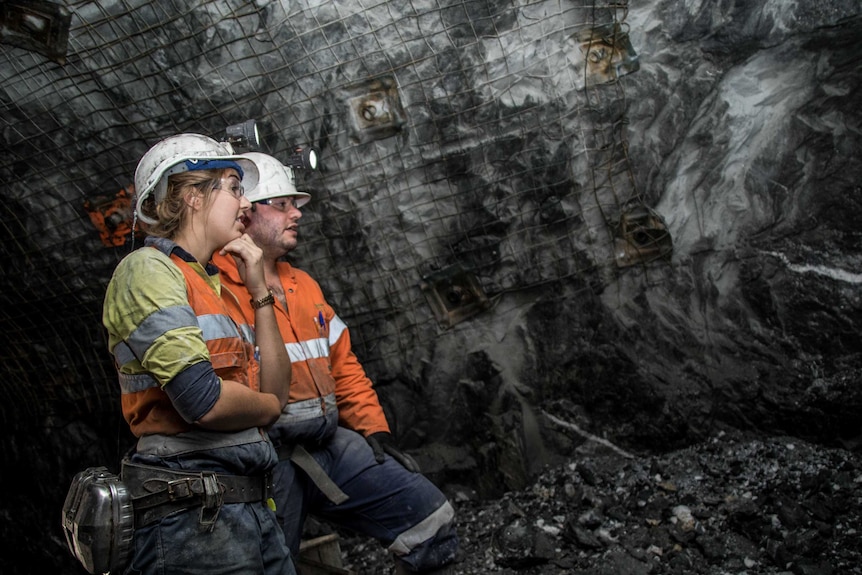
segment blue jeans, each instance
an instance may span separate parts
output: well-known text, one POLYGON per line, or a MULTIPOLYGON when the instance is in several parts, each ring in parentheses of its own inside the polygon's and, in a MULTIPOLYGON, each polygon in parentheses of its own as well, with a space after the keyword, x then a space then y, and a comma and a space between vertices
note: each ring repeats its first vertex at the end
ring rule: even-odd
MULTIPOLYGON (((125 571, 125 575, 238 575, 242 574, 277 575, 296 575, 295 567, 274 513, 262 502, 223 504, 211 529, 200 524, 200 507, 175 512, 150 525, 135 529, 131 559, 125 571)), ((277 456, 271 442, 262 438, 258 441, 236 445, 232 444, 204 450, 170 452, 170 448, 159 447, 148 453, 139 451, 132 456, 132 461, 174 469, 203 470, 244 475, 255 475, 265 472, 275 464, 277 456)), ((196 432, 187 434, 230 438, 233 435, 196 432)), ((165 437, 166 445, 177 445, 181 438, 165 437)), ((261 437, 255 429, 246 433, 253 437, 261 437)))
POLYGON ((256 574, 279 575, 297 575, 274 514, 262 503, 223 504, 211 533, 199 524, 199 509, 192 509, 171 515, 154 524, 135 531, 133 559, 125 572, 128 575, 142 574, 163 575, 241 575, 256 574))
POLYGON ((331 439, 316 448, 306 445, 306 449, 350 499, 338 505, 333 504, 314 484, 303 471, 289 461, 279 461, 274 471, 274 496, 277 506, 276 513, 287 543, 294 555, 298 554, 304 520, 309 514, 379 540, 412 569, 418 571, 438 568, 453 561, 458 545, 458 538, 454 526, 454 511, 443 493, 423 475, 411 472, 387 455, 383 463, 377 463, 371 448, 360 434, 339 426, 331 439))

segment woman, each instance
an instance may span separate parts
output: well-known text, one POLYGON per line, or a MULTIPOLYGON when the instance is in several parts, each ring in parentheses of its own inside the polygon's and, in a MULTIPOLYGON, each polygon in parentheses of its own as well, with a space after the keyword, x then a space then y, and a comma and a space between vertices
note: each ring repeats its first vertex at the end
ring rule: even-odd
POLYGON ((263 272, 261 250, 244 234, 243 215, 250 207, 242 186, 254 187, 258 172, 253 162, 235 155, 229 145, 198 134, 182 134, 160 141, 141 158, 136 171, 136 216, 150 225, 146 246, 129 254, 117 266, 106 293, 102 318, 119 373, 123 414, 138 441, 134 452, 123 461, 122 479, 133 499, 135 531, 126 573, 237 573, 296 574, 268 500, 269 473, 278 458, 263 429, 277 420, 289 394, 290 362, 279 334, 263 272), (220 287, 218 271, 210 261, 215 251, 235 257, 256 309, 254 332, 234 322, 232 294, 220 287))

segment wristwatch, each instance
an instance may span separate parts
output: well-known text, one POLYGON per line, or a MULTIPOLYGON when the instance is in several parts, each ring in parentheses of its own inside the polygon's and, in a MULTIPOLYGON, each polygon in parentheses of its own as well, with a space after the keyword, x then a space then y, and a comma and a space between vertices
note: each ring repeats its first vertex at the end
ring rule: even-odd
POLYGON ((251 304, 254 309, 259 309, 268 305, 274 304, 275 299, 272 291, 270 290, 267 295, 257 300, 253 299, 251 300, 251 304))

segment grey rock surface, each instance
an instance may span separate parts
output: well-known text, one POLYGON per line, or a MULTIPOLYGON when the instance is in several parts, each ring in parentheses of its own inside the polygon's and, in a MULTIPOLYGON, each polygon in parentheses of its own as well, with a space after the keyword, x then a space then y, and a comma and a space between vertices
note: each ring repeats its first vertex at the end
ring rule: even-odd
MULTIPOLYGON (((99 321, 104 288, 118 260, 141 243, 131 232, 130 185, 137 160, 156 139, 184 130, 219 136, 225 126, 256 117, 268 152, 284 157, 297 145, 321 148, 322 169, 300 176, 300 186, 315 197, 304 215, 294 263, 316 276, 352 333, 356 352, 373 378, 399 440, 440 485, 462 486, 481 501, 528 489, 544 470, 578 461, 584 437, 603 439, 627 453, 678 453, 729 430, 781 436, 856 453, 860 444, 860 206, 860 70, 862 9, 856 0, 586 2, 475 2, 205 1, 188 4, 157 2, 53 3, 69 10, 69 27, 63 57, 17 41, 7 25, 0 34, 2 241, 6 263, 0 270, 0 350, 4 468, 0 481, 4 539, 28 561, 18 572, 76 572, 65 552, 57 516, 69 479, 89 464, 114 466, 132 441, 119 414, 117 385, 99 321)), ((548 555, 531 522, 508 523, 540 559, 548 555)), ((574 523, 571 536, 581 546, 604 545, 606 535, 574 523)), ((637 572, 629 557, 611 549, 608 562, 637 572)), ((706 558, 722 556, 705 534, 698 542, 706 558)))

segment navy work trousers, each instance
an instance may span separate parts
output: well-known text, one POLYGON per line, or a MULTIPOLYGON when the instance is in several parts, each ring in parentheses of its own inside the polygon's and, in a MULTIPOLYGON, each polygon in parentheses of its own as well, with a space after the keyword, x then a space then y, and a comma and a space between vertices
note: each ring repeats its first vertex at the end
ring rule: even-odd
POLYGON ((277 516, 292 554, 298 557, 304 519, 309 514, 376 539, 388 547, 415 571, 434 569, 453 561, 458 544, 453 518, 454 513, 444 494, 422 474, 409 471, 387 454, 382 464, 376 461, 372 449, 360 434, 338 426, 335 435, 318 447, 305 446, 307 450, 349 499, 337 506, 323 494, 301 469, 288 460, 278 462, 273 477, 277 516))

